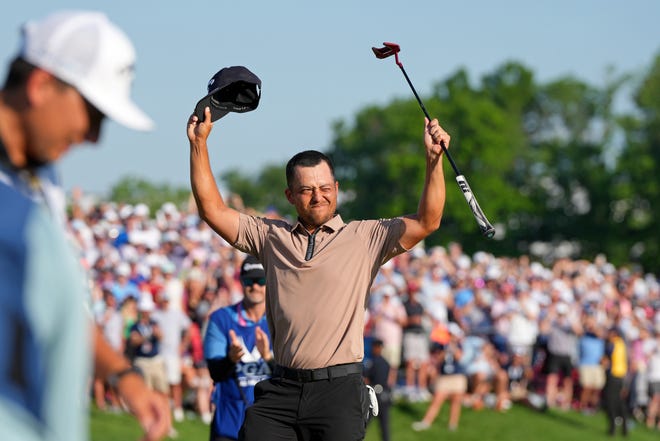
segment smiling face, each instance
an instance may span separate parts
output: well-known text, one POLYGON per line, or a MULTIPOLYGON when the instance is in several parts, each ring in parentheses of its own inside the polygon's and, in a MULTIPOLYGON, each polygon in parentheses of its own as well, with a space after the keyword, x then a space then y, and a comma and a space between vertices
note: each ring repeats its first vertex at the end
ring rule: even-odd
POLYGON ((241 281, 244 289, 244 303, 250 306, 257 305, 265 302, 266 287, 264 282, 263 285, 255 279, 251 279, 249 280, 241 281))
POLYGON ((295 207, 298 215, 305 228, 312 231, 332 218, 336 212, 338 189, 338 184, 329 166, 325 161, 321 162, 313 166, 295 166, 292 178, 289 188, 284 191, 288 200, 295 207))

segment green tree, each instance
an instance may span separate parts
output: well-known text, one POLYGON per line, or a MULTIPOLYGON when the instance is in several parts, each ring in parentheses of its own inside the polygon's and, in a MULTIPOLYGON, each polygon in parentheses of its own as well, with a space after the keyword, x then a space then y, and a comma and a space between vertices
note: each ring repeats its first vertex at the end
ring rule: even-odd
POLYGON ((256 176, 243 174, 237 169, 230 170, 220 175, 219 179, 228 188, 231 193, 240 196, 243 205, 257 210, 263 212, 274 210, 281 215, 288 216, 292 216, 296 213, 284 196, 284 191, 286 187, 285 168, 285 164, 281 165, 271 165, 265 166, 256 176))
POLYGON ((597 89, 573 78, 567 77, 541 86, 536 94, 533 107, 527 112, 526 120, 535 122, 528 132, 530 151, 527 175, 532 203, 537 209, 537 216, 529 221, 528 225, 536 228, 535 239, 551 243, 570 241, 578 245, 580 251, 587 258, 602 250, 602 238, 611 232, 610 213, 612 170, 607 166, 608 153, 614 131, 611 108, 613 97, 621 83, 617 80, 603 89, 597 89))
POLYGON ((660 53, 655 58, 649 71, 641 81, 633 97, 639 112, 623 117, 621 121, 625 132, 625 143, 616 168, 615 196, 613 206, 615 227, 624 232, 627 240, 615 250, 621 257, 642 263, 645 268, 660 272, 660 245, 658 232, 660 225, 660 180, 658 173, 660 166, 660 53))
POLYGON ((153 212, 159 208, 166 202, 172 202, 181 207, 186 205, 190 197, 190 189, 186 187, 175 187, 166 183, 156 184, 135 176, 125 176, 118 181, 112 188, 109 195, 111 201, 126 203, 130 204, 145 203, 150 209, 153 212))

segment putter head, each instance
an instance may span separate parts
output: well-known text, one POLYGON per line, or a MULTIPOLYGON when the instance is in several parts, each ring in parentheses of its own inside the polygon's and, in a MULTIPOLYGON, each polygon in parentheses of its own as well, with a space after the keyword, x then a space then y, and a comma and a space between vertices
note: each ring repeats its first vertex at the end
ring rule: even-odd
POLYGON ((382 59, 387 58, 393 55, 397 55, 400 50, 400 46, 394 43, 384 42, 384 47, 380 48, 372 47, 372 50, 377 58, 382 59))

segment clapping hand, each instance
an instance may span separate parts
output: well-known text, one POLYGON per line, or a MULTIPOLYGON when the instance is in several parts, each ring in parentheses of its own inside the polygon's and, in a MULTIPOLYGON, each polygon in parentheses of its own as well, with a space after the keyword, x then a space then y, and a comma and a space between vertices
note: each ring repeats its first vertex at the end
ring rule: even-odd
POLYGON ((272 357, 270 348, 270 344, 268 334, 261 329, 258 325, 255 330, 256 334, 256 344, 258 349, 262 356, 265 361, 269 361, 272 357))
POLYGON ((244 353, 243 344, 234 331, 235 330, 229 329, 230 344, 228 354, 229 359, 234 363, 236 363, 240 360, 244 353))

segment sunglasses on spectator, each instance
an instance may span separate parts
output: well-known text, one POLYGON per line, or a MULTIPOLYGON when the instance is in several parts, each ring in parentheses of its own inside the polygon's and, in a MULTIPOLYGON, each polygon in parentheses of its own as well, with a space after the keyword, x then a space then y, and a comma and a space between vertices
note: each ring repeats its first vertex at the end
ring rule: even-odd
POLYGON ((265 286, 266 284, 266 278, 264 277, 241 277, 241 281, 242 285, 246 287, 250 287, 254 284, 257 284, 261 286, 265 286))

